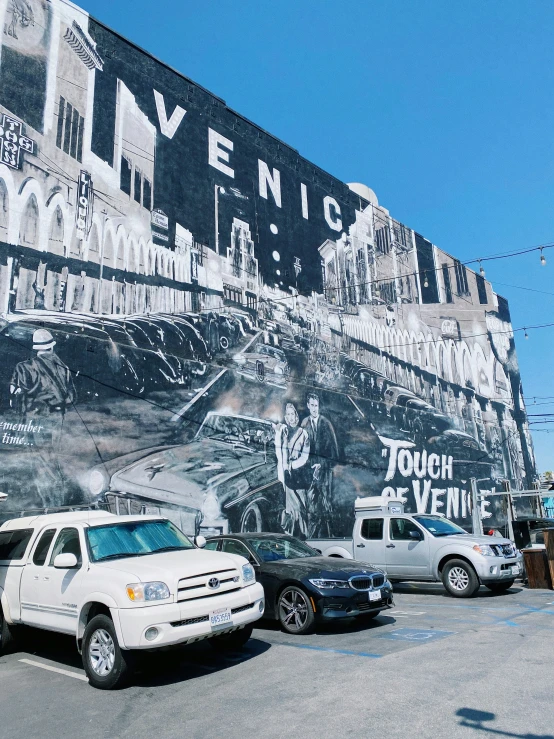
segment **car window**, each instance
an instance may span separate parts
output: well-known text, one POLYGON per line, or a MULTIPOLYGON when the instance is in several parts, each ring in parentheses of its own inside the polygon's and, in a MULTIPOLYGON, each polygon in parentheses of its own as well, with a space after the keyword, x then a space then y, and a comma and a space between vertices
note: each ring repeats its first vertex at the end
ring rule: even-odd
POLYGON ((0 531, 0 560, 9 561, 22 559, 33 532, 33 529, 20 529, 13 531, 0 531))
POLYGON ((383 540, 383 529, 384 519, 380 518, 376 519, 366 519, 362 520, 361 533, 362 538, 369 540, 383 540))
POLYGON ((207 541, 207 542, 204 548, 208 550, 217 550, 218 548, 219 543, 218 539, 213 541, 207 541))
POLYGON ((42 534, 36 547, 33 556, 33 563, 38 566, 42 566, 45 564, 49 548, 55 533, 55 529, 49 529, 42 534))
POLYGON ((398 518, 390 518, 390 538, 393 540, 408 540, 412 541, 410 534, 410 531, 415 531, 419 534, 421 534, 421 530, 410 519, 398 518))
POLYGON ((78 530, 73 528, 66 528, 61 530, 52 551, 49 563, 52 567, 57 554, 74 554, 77 558, 78 565, 80 566, 82 562, 81 549, 78 530))
POLYGON ((252 556, 247 547, 241 542, 237 540, 230 539, 228 540, 223 540, 222 545, 222 551, 225 552, 240 555, 248 559, 250 559, 252 556))

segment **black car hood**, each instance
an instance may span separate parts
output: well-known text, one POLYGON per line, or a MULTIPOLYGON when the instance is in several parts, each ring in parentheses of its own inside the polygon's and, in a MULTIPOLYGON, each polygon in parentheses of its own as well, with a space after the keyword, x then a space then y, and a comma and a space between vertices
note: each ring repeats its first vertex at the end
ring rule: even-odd
POLYGON ((293 559, 279 560, 262 563, 261 567, 262 571, 267 573, 271 572, 282 577, 288 576, 300 579, 308 577, 312 578, 335 579, 348 579, 354 575, 371 574, 380 571, 366 563, 331 557, 318 556, 316 557, 302 557, 293 559))

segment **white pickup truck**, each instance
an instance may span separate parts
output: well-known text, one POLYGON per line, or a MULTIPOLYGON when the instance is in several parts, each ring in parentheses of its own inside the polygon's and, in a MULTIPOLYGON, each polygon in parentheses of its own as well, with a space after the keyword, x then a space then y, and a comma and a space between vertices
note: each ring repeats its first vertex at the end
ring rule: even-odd
POLYGON ((509 539, 470 534, 443 516, 405 513, 402 502, 390 498, 366 497, 355 501, 355 520, 352 539, 315 539, 305 542, 326 556, 350 558, 367 562, 384 571, 391 581, 441 581, 453 597, 471 597, 476 594, 481 583, 493 591, 507 590, 522 571, 522 556, 509 539))
POLYGON ((150 650, 209 638, 216 648, 239 648, 250 638, 253 622, 262 616, 264 609, 264 592, 247 560, 239 555, 202 550, 202 537, 198 537, 197 546, 169 521, 158 516, 118 516, 102 511, 85 511, 17 518, 0 525, 0 653, 9 649, 20 624, 75 635, 90 684, 100 689, 111 689, 122 684, 130 674, 135 650, 150 650))

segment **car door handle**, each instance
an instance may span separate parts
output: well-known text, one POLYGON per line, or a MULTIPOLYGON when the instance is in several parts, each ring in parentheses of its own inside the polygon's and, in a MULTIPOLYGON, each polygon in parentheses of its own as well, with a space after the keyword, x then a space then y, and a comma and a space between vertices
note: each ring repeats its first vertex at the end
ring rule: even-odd
POLYGON ((395 545, 393 544, 388 544, 390 545, 386 545, 386 548, 395 548, 395 545))
POLYGON ((355 545, 359 548, 365 548, 365 544, 361 543, 362 544, 355 545))

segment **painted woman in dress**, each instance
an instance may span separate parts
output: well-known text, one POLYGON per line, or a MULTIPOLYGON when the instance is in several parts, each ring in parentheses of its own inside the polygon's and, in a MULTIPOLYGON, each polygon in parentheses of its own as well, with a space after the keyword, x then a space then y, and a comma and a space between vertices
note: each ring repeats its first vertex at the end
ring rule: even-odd
POLYGON ((309 483, 307 478, 310 472, 310 468, 308 464, 310 449, 310 444, 308 434, 299 424, 299 415, 293 403, 287 403, 285 407, 285 423, 281 423, 276 426, 275 437, 275 446, 278 470, 278 477, 282 484, 285 492, 285 508, 282 513, 281 522, 284 531, 291 534, 298 534, 306 538, 308 533, 308 515, 307 490, 309 483))

